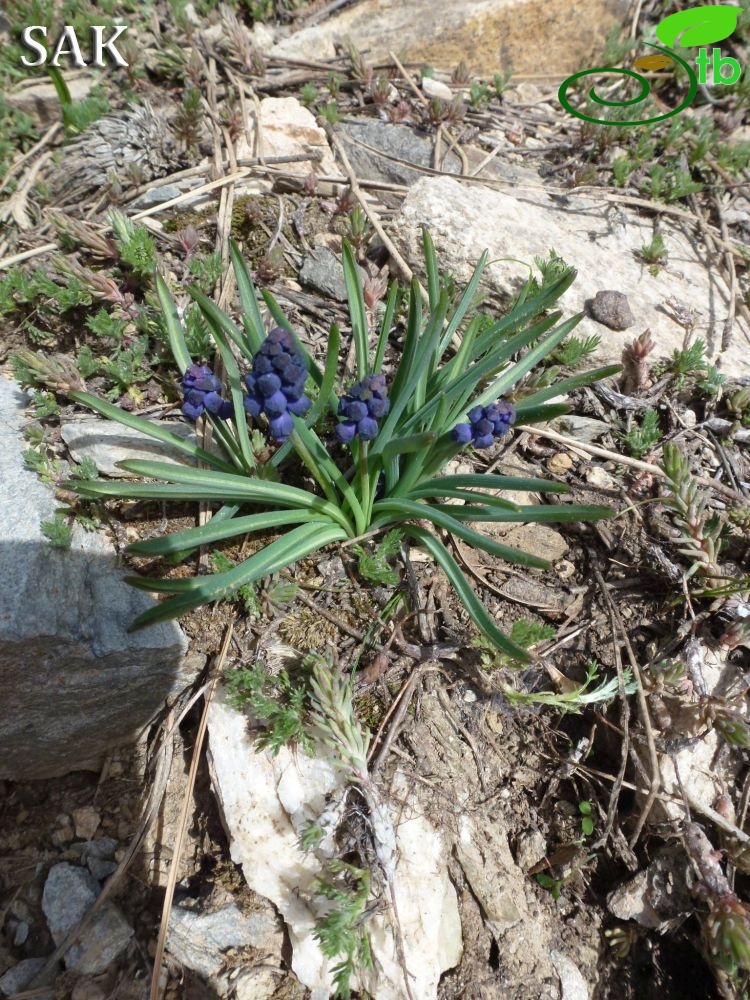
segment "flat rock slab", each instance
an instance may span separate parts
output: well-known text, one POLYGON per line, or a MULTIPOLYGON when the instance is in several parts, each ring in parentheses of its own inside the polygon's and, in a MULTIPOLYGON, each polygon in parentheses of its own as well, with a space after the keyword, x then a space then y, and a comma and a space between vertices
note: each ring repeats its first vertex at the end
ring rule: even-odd
MULTIPOLYGON (((49 872, 42 895, 42 907, 53 939, 58 945, 82 919, 93 905, 100 892, 100 886, 86 869, 64 862, 53 866, 49 872)), ((134 932, 119 909, 108 901, 99 908, 77 943, 73 944, 64 957, 66 968, 85 974, 94 975, 104 972, 129 944, 134 932)))
MULTIPOLYGON (((127 460, 165 460, 186 463, 190 461, 184 452, 137 430, 100 418, 83 418, 64 422, 61 427, 61 435, 74 460, 79 463, 85 458, 93 460, 100 474, 116 478, 134 478, 133 474, 117 467, 117 463, 127 460)), ((181 438, 195 442, 195 432, 192 426, 184 422, 168 421, 161 424, 164 429, 181 438)))
POLYGON ((187 641, 177 623, 164 623, 133 633, 127 632, 136 615, 153 606, 151 597, 126 585, 113 548, 106 536, 74 526, 70 550, 53 549, 41 532, 40 522, 53 519, 57 504, 52 489, 24 467, 22 428, 27 419, 24 409, 26 398, 16 383, 0 378, 0 425, 4 442, 0 454, 0 687, 3 692, 3 711, 0 715, 0 778, 14 780, 58 776, 77 769, 96 768, 109 751, 134 739, 168 700, 193 680, 203 658, 186 658, 187 641))
POLYGON ((491 262, 484 277, 497 291, 510 296, 518 290, 530 273, 517 260, 533 265, 534 257, 548 258, 551 248, 578 271, 577 279, 559 302, 565 318, 586 310, 586 304, 601 290, 616 290, 626 295, 635 323, 625 331, 614 331, 586 314, 574 332, 577 337, 601 336, 596 362, 619 361, 624 345, 648 328, 657 342, 655 356, 668 356, 684 346, 685 330, 676 320, 667 300, 673 299, 683 308, 691 309, 697 318, 693 336, 707 342, 709 358, 732 375, 750 373, 750 330, 742 317, 735 317, 734 333, 728 349, 721 351, 722 331, 729 312, 729 290, 717 270, 707 266, 707 253, 667 217, 662 218, 661 231, 668 249, 668 263, 654 276, 635 254, 653 238, 652 223, 625 207, 585 196, 554 197, 541 191, 519 189, 510 194, 441 177, 420 179, 410 190, 394 230, 408 261, 418 265, 422 261, 421 226, 428 226, 437 249, 441 269, 463 282, 468 280, 483 249, 488 249, 491 262))
POLYGON ((601 53, 608 32, 625 18, 628 6, 625 0, 549 0, 544 5, 532 0, 474 0, 470 3, 456 3, 451 0, 366 0, 346 7, 319 24, 300 29, 270 48, 270 57, 293 57, 318 61, 335 57, 337 44, 352 43, 371 62, 387 59, 390 51, 396 52, 404 63, 426 64, 439 67, 453 67, 464 60, 475 74, 487 77, 508 68, 519 74, 547 74, 551 77, 575 72, 582 66, 597 65, 590 60, 601 53))

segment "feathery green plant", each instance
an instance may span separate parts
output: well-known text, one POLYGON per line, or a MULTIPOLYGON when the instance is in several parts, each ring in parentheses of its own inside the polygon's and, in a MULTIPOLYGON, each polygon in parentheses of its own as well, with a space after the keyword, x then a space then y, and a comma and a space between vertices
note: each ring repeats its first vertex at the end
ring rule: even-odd
MULTIPOLYGON (((556 261, 548 262, 542 288, 530 278, 508 314, 488 325, 484 316, 469 314, 489 258, 484 253, 463 293, 453 298, 441 273, 428 231, 424 231, 427 295, 414 279, 405 301, 408 317, 395 371, 388 375, 389 406, 369 440, 350 438, 343 457, 321 435, 325 419, 340 414, 337 387, 340 334, 332 324, 324 367, 312 360, 270 292, 261 295, 276 325, 287 331, 308 373, 306 392, 315 399, 305 416, 284 415, 289 438, 269 456, 270 446, 256 451, 252 442, 266 425, 264 416, 254 417, 254 431, 248 425, 242 366, 250 366, 267 340, 255 289, 237 245, 230 245, 242 310, 241 327, 196 287, 190 291, 206 322, 227 375, 231 403, 212 393, 221 414, 203 413, 224 453, 220 457, 168 432, 162 425, 127 412, 85 392, 72 392, 72 398, 95 411, 170 444, 205 469, 167 462, 127 461, 121 466, 147 481, 134 483, 78 482, 70 486, 84 496, 123 499, 196 500, 221 505, 208 524, 130 546, 139 555, 163 556, 193 551, 197 546, 280 527, 289 530, 229 571, 178 579, 129 579, 136 587, 173 596, 137 618, 136 627, 179 616, 293 564, 326 546, 384 529, 400 529, 406 538, 426 549, 448 577, 473 623, 503 650, 523 660, 528 656, 500 631, 439 536, 443 531, 511 563, 547 569, 549 563, 485 536, 472 523, 498 521, 551 523, 610 517, 609 508, 571 504, 518 505, 497 495, 502 490, 566 493, 563 484, 493 474, 441 475, 442 468, 466 446, 453 434, 460 427, 468 433, 467 415, 516 392, 515 413, 520 424, 534 424, 564 413, 569 407, 548 400, 619 371, 618 365, 573 375, 541 388, 523 389, 522 379, 570 335, 582 316, 561 321, 561 313, 549 311, 574 280, 576 271, 556 261), (287 466, 293 463, 317 484, 313 489, 290 485, 287 466), (463 505, 447 504, 448 498, 465 500, 463 505)), ((358 380, 385 379, 384 364, 399 305, 399 286, 389 288, 378 330, 370 330, 360 277, 352 248, 345 243, 343 257, 358 380)), ((154 277, 171 349, 181 374, 193 365, 177 308, 161 275, 154 277)))

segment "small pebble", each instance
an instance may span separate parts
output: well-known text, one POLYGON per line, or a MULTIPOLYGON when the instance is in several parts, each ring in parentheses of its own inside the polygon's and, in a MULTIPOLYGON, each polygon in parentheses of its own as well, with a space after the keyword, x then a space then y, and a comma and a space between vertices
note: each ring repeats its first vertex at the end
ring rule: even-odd
POLYGON ((552 456, 547 460, 546 465, 549 472, 555 475, 562 475, 573 467, 574 459, 567 453, 561 452, 552 456))
POLYGON ((101 817, 98 811, 91 806, 85 806, 73 810, 72 815, 75 826, 75 833, 78 838, 88 841, 92 839, 101 822, 101 817))
POLYGON ((616 484, 614 478, 607 472, 599 466, 590 466, 586 471, 585 476, 586 482, 592 486, 603 489, 610 489, 614 488, 616 484))
POLYGON ((596 293, 595 297, 586 303, 591 317, 603 325, 615 331, 622 331, 627 329, 635 323, 635 319, 630 308, 627 296, 622 292, 610 290, 601 290, 596 293))

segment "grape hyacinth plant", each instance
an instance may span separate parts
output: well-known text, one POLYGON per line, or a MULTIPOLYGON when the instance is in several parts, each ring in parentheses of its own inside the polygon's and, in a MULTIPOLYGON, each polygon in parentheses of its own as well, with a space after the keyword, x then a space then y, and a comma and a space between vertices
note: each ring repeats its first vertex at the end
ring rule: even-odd
POLYGON ((331 325, 324 366, 319 366, 300 341, 270 291, 261 294, 275 326, 266 334, 254 285, 236 243, 229 247, 241 305, 241 326, 196 288, 190 292, 207 323, 226 374, 228 397, 225 407, 210 369, 191 358, 175 303, 160 274, 155 278, 172 352, 185 381, 188 415, 209 422, 222 454, 210 453, 154 423, 81 391, 72 398, 100 413, 170 444, 192 458, 193 466, 171 462, 127 461, 120 465, 143 480, 138 482, 77 481, 70 487, 86 497, 213 503, 213 518, 205 525, 138 542, 130 550, 141 555, 185 557, 201 545, 273 530, 276 538, 234 567, 205 575, 162 579, 130 578, 132 585, 170 596, 135 620, 138 627, 179 616, 281 570, 330 545, 397 528, 408 541, 424 548, 446 575, 474 624, 506 653, 525 662, 529 655, 504 635, 451 554, 445 538, 452 537, 512 563, 547 569, 548 562, 488 537, 473 525, 490 521, 550 523, 609 517, 610 509, 569 503, 520 505, 501 496, 503 490, 566 493, 563 483, 497 474, 443 474, 444 467, 466 447, 485 449, 507 435, 514 422, 527 426, 568 412, 566 404, 547 401, 619 371, 618 365, 573 375, 549 385, 525 388, 523 379, 578 325, 581 315, 565 320, 552 307, 576 277, 573 268, 564 269, 540 286, 529 278, 507 315, 495 319, 472 310, 488 256, 483 254, 466 288, 458 295, 441 275, 429 232, 423 232, 427 291, 414 279, 406 292, 394 283, 387 294, 378 328, 371 330, 358 268, 351 247, 344 245, 343 261, 354 350, 355 383, 338 388, 340 330, 331 325))

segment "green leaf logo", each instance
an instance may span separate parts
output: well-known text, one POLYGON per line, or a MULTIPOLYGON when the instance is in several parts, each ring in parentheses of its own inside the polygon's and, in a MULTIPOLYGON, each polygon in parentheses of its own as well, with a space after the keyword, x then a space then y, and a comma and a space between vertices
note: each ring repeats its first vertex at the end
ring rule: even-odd
POLYGON ((656 28, 656 35, 664 45, 673 46, 677 43, 683 47, 690 47, 708 45, 719 42, 731 35, 736 28, 738 15, 744 8, 725 5, 717 6, 702 6, 680 11, 665 18, 656 28))

